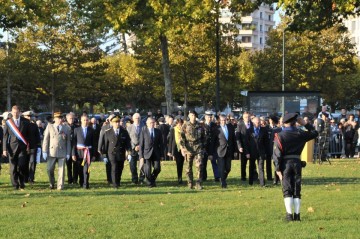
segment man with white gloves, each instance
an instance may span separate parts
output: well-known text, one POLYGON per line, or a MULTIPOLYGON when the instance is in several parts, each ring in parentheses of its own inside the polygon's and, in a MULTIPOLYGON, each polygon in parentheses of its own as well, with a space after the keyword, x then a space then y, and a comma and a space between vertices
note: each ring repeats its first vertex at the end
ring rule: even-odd
POLYGON ((62 114, 59 112, 54 113, 54 124, 48 124, 44 133, 42 148, 44 160, 47 160, 47 170, 49 178, 50 185, 50 189, 55 189, 55 178, 54 174, 56 162, 58 162, 58 172, 57 189, 61 191, 64 187, 65 161, 70 159, 71 149, 71 143, 70 138, 71 136, 70 127, 62 124, 61 115, 62 114))

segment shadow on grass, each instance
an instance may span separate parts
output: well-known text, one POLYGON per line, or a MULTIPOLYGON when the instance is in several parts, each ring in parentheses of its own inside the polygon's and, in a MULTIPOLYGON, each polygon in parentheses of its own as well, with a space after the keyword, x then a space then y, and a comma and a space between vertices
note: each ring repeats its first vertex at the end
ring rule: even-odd
POLYGON ((360 184, 360 179, 358 178, 350 178, 332 177, 305 177, 307 178, 302 178, 302 183, 305 185, 325 185, 333 183, 338 184, 360 184))

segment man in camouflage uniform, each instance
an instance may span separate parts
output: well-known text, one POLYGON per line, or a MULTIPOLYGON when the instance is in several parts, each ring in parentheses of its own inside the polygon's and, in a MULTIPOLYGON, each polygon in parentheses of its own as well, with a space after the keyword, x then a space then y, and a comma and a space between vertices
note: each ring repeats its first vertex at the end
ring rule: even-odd
POLYGON ((316 127, 316 129, 319 133, 318 142, 319 149, 318 150, 320 158, 319 160, 324 161, 326 161, 327 157, 329 153, 329 143, 331 130, 330 127, 330 123, 328 119, 329 115, 326 113, 322 113, 321 118, 320 120, 318 117, 316 127))
POLYGON ((192 189, 193 187, 193 172, 192 168, 194 160, 197 170, 197 177, 196 188, 200 190, 202 189, 202 159, 205 147, 206 138, 205 137, 205 131, 204 127, 199 124, 196 120, 196 111, 189 111, 189 121, 183 124, 181 135, 181 142, 180 140, 182 154, 184 155, 186 162, 186 172, 188 183, 189 188, 192 189))

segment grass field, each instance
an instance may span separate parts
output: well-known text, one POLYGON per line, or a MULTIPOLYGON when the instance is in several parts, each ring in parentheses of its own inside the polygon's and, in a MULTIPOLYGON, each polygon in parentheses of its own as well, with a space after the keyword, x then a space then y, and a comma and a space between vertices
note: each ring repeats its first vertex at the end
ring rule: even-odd
MULTIPOLYGON (((126 163, 121 187, 117 190, 110 188, 105 182, 105 165, 99 162, 93 163, 90 179, 90 190, 81 189, 72 185, 65 185, 65 191, 49 190, 45 162, 37 166, 36 183, 32 186, 27 185, 25 191, 14 191, 9 182, 8 165, 4 163, 0 181, 0 238, 360 238, 359 228, 360 224, 360 160, 350 159, 342 160, 336 159, 330 164, 309 164, 303 171, 303 182, 301 216, 302 222, 285 223, 283 220, 285 213, 280 185, 263 188, 258 185, 252 186, 240 181, 240 168, 239 161, 233 161, 227 189, 221 189, 219 184, 215 183, 211 174, 202 191, 190 190, 184 185, 178 186, 176 182, 176 171, 175 162, 162 162, 162 171, 158 177, 156 189, 131 184, 129 167, 126 163)), ((207 172, 211 172, 210 164, 207 172)))

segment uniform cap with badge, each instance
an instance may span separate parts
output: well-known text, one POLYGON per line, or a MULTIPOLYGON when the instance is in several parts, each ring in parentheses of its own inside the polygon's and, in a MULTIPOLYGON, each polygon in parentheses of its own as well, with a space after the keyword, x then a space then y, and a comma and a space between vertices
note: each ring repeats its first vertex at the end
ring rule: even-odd
POLYGON ((283 123, 289 123, 293 122, 297 120, 298 114, 294 113, 289 113, 285 114, 285 115, 283 119, 283 123))
POLYGON ((56 118, 61 118, 61 112, 54 112, 53 117, 56 118))

